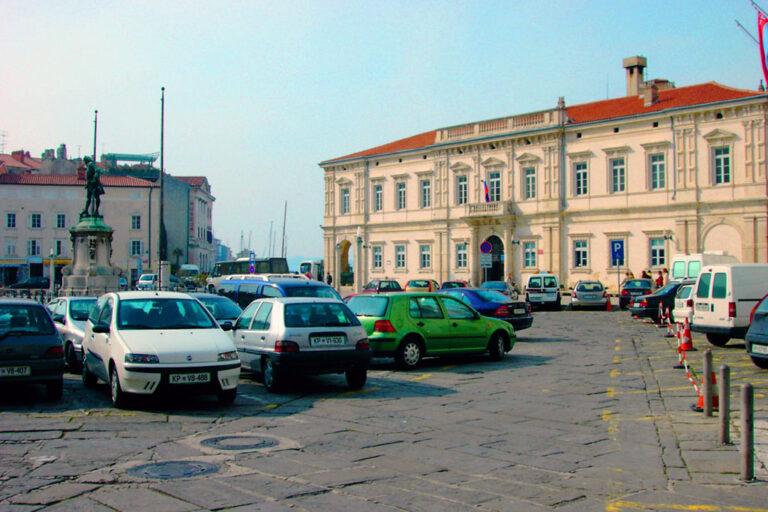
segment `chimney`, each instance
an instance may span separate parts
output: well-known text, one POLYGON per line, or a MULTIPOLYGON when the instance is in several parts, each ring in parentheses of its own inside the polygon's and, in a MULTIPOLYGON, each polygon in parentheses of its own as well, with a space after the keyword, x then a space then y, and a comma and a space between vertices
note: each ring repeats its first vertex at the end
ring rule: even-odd
POLYGON ((644 105, 646 107, 652 106, 658 102, 658 88, 655 83, 649 87, 644 89, 643 93, 644 105))
POLYGON ((25 156, 24 150, 16 150, 18 151, 13 151, 11 154, 12 158, 24 164, 24 160, 25 156))
POLYGON ((639 95, 644 79, 644 70, 647 65, 647 58, 640 56, 634 56, 623 59, 623 66, 626 70, 627 96, 635 96, 639 95))

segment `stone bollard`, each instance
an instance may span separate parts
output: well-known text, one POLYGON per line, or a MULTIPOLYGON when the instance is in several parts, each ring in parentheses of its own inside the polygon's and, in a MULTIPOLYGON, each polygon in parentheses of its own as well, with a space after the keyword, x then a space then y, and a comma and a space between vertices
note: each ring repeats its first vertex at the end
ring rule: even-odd
POLYGON ((719 401, 720 436, 719 439, 721 445, 725 445, 730 444, 730 369, 727 365, 723 365, 720 370, 719 393, 719 401))
POLYGON ((741 474, 741 480, 746 481, 754 481, 754 397, 753 386, 748 383, 742 384, 742 403, 741 454, 742 463, 741 474))
POLYGON ((713 417, 712 394, 712 385, 711 381, 712 367, 712 354, 711 349, 707 349, 704 355, 704 363, 702 392, 703 396, 703 412, 705 417, 713 417))

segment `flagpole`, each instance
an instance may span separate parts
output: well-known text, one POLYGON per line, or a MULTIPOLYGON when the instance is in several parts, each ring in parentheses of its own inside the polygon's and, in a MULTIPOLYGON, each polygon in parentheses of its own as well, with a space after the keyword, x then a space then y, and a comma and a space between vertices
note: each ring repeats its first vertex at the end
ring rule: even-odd
POLYGON ((158 285, 162 282, 160 274, 161 264, 165 258, 164 241, 165 243, 164 226, 164 186, 163 186, 164 162, 164 85, 161 89, 161 124, 160 157, 160 167, 159 180, 160 194, 159 217, 160 228, 159 231, 158 258, 158 285))
POLYGON ((94 164, 96 163, 97 159, 97 126, 98 110, 95 110, 94 121, 94 132, 93 153, 93 158, 94 164))

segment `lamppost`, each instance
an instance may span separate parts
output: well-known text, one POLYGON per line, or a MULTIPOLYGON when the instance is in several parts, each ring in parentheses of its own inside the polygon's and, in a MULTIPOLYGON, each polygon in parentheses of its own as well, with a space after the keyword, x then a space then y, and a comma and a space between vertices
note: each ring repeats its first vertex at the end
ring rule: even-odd
POLYGON ((334 283, 336 284, 335 288, 338 290, 341 285, 341 280, 340 261, 341 247, 342 249, 341 243, 336 243, 335 248, 336 248, 334 260, 334 266, 336 274, 334 283))
POLYGON ((54 290, 55 279, 54 264, 54 249, 55 248, 51 247, 49 255, 49 294, 50 298, 53 298, 54 290))
POLYGON ((360 293, 362 289, 363 271, 362 246, 363 239, 362 236, 362 230, 360 226, 358 226, 356 232, 356 269, 354 281, 355 281, 355 293, 360 293))

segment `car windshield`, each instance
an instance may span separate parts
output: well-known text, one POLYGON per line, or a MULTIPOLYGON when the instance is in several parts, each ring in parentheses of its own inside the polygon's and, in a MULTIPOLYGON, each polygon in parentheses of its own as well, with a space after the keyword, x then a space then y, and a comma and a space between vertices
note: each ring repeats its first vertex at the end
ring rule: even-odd
POLYGON ((214 297, 198 297, 199 300, 214 317, 217 321, 222 320, 235 319, 241 314, 242 310, 237 304, 230 300, 222 297, 214 297))
POLYGON ((390 299, 388 297, 376 296, 371 296, 359 295, 351 298, 348 303, 349 308, 356 316, 371 317, 382 317, 385 313, 390 299))
POLYGON ((660 289, 656 291, 656 294, 667 294, 673 291, 676 291, 678 285, 676 284, 670 284, 665 287, 660 289))
POLYGON ((476 296, 485 302, 509 302, 510 300, 507 296, 497 290, 478 290, 475 292, 476 296))
POLYGON ((585 292, 598 292, 603 291, 603 285, 598 282, 594 283, 581 283, 576 287, 576 291, 585 292))
POLYGON ((73 320, 81 321, 85 321, 88 317, 91 309, 96 302, 96 297, 91 299, 82 299, 74 300, 70 301, 70 315, 73 320))
POLYGON ((553 277, 549 276, 551 277, 544 277, 543 282, 543 286, 546 288, 556 288, 557 286, 557 280, 553 277))
POLYGON ((428 288, 429 286, 429 282, 424 280, 415 280, 407 283, 407 287, 428 288))
POLYGON ((444 282, 442 286, 443 289, 456 288, 464 287, 463 286, 463 284, 458 282, 444 282))
POLYGON ((174 329, 197 328, 216 328, 215 324, 202 306, 195 299, 171 298, 154 298, 122 300, 119 305, 117 322, 118 328, 127 330, 138 329, 174 329))
POLYGON ((144 275, 140 276, 139 280, 142 281, 153 281, 155 277, 153 274, 151 275, 144 275))
POLYGON ((344 303, 303 303, 301 304, 286 304, 285 309, 285 327, 344 327, 361 325, 359 321, 344 303))
POLYGON ((684 285, 679 288, 676 297, 683 299, 686 299, 690 297, 693 286, 691 285, 684 285))
POLYGON ((624 287, 627 288, 649 288, 652 286, 651 285, 650 281, 646 280, 630 280, 625 283, 624 287))
POLYGON ((286 296, 291 297, 309 297, 328 298, 341 300, 340 296, 332 287, 318 286, 285 286, 284 289, 286 296))
POLYGON ((55 329, 49 316, 42 306, 30 305, 6 304, 8 305, 0 305, 0 340, 10 335, 49 335, 54 333, 55 329))

